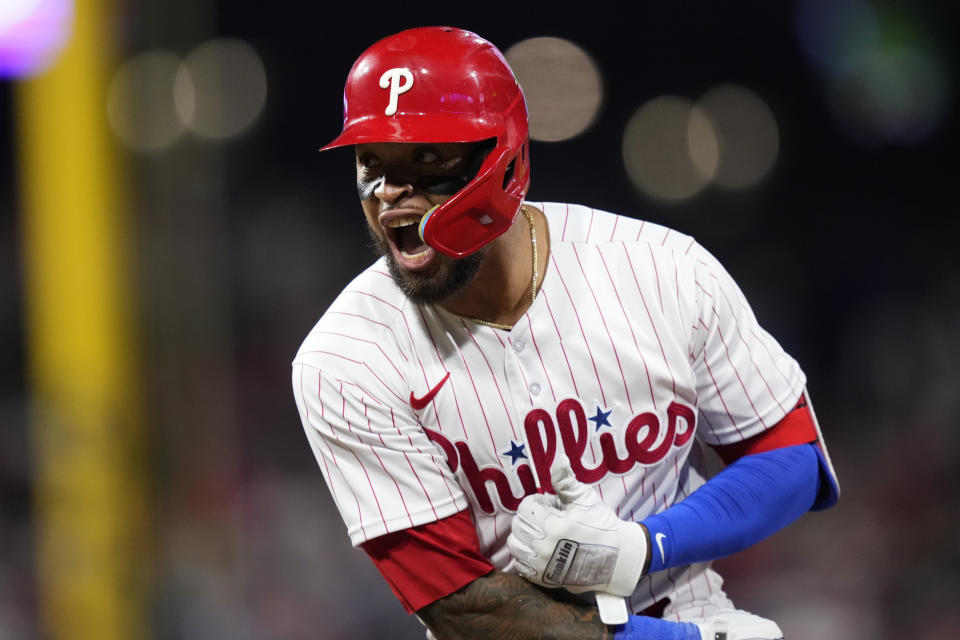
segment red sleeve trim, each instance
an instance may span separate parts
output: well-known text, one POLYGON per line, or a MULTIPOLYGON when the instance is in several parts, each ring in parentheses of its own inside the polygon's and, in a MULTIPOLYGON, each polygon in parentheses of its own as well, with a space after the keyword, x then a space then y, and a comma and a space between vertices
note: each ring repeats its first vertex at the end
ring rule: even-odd
POLYGON ((360 545, 370 557, 408 613, 416 611, 456 591, 473 580, 495 569, 480 552, 474 522, 469 511, 465 510, 457 514, 440 520, 375 538, 360 545))
POLYGON ((758 435, 741 442, 713 447, 726 465, 742 457, 784 447, 814 442, 818 440, 817 429, 803 394, 793 408, 778 424, 758 435))

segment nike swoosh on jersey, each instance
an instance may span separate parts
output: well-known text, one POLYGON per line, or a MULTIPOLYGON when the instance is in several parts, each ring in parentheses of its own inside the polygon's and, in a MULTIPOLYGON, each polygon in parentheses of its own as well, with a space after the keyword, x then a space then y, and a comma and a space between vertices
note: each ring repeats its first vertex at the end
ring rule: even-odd
POLYGON ((661 558, 661 562, 665 565, 665 557, 663 545, 663 539, 667 538, 666 534, 660 532, 655 535, 655 540, 658 546, 660 552, 661 558))
POLYGON ((413 409, 419 411, 426 407, 433 399, 440 389, 448 379, 450 375, 449 370, 446 375, 440 382, 427 392, 424 396, 417 398, 411 390, 410 396, 410 403, 413 409))

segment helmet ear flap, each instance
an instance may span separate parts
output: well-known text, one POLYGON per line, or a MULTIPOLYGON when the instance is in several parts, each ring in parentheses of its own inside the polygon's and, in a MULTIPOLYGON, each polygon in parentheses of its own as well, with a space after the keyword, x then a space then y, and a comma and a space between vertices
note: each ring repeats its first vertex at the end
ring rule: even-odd
MULTIPOLYGON (((431 210, 420 222, 420 237, 432 247, 450 257, 460 258, 475 252, 508 229, 512 224, 522 202, 522 196, 518 198, 504 191, 502 187, 510 155, 509 149, 497 148, 486 157, 477 176, 447 201, 431 210)), ((514 189, 518 186, 514 178, 514 189)))
POLYGON ((516 152, 502 146, 496 141, 491 149, 484 149, 476 155, 481 164, 478 172, 466 186, 441 205, 432 208, 421 220, 419 228, 420 237, 430 246, 448 256, 460 258, 476 251, 507 230, 512 224, 522 203, 529 184, 529 169, 526 160, 528 142, 524 142, 516 152))

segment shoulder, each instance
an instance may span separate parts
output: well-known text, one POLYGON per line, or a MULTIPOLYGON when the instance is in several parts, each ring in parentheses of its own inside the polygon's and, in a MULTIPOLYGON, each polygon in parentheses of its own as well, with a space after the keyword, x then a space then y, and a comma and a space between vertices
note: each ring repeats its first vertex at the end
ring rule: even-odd
POLYGON ((531 204, 543 210, 547 217, 551 236, 551 246, 558 247, 565 244, 582 244, 597 245, 600 251, 626 255, 639 251, 669 261, 677 261, 694 263, 698 260, 706 260, 709 255, 691 235, 666 226, 639 218, 576 204, 544 202, 531 204))
POLYGON ((664 225, 581 205, 546 202, 533 204, 546 212, 550 227, 551 266, 559 274, 578 274, 577 278, 564 277, 565 284, 588 279, 592 284, 609 283, 618 291, 636 291, 643 299, 660 301, 661 305, 669 305, 684 317, 692 317, 717 288, 734 291, 736 287, 718 260, 691 235, 664 225))
POLYGON ((579 204, 544 202, 532 202, 531 204, 543 210, 548 220, 552 242, 594 243, 615 242, 632 242, 667 247, 671 250, 685 252, 697 243, 691 236, 675 229, 636 217, 611 212, 579 204))
POLYGON ((319 368, 342 367, 364 362, 367 358, 367 352, 374 350, 381 354, 386 349, 401 350, 401 329, 406 321, 406 314, 413 308, 412 304, 395 284, 382 258, 363 271, 346 286, 312 328, 298 349, 294 362, 319 368))

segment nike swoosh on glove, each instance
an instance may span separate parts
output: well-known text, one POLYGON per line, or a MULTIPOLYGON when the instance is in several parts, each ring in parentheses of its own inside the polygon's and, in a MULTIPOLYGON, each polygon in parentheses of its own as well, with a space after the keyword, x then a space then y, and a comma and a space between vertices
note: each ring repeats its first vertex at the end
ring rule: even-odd
POLYGON ((523 499, 512 522, 507 544, 513 559, 508 569, 541 586, 553 588, 562 587, 572 592, 596 591, 602 619, 609 624, 625 623, 626 609, 621 597, 631 595, 637 583, 649 566, 649 533, 638 523, 620 520, 611 507, 603 503, 596 489, 577 480, 567 459, 563 457, 551 468, 551 479, 556 495, 532 494, 523 499), (619 595, 616 613, 602 602, 602 594, 619 595))

